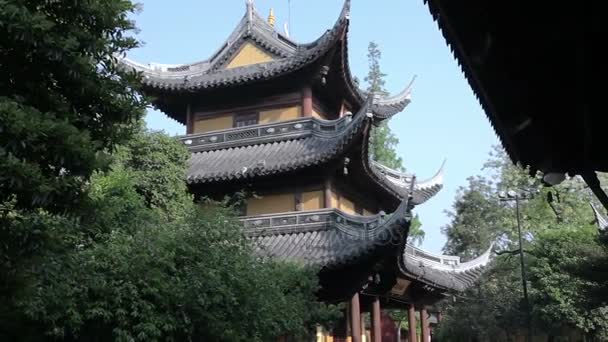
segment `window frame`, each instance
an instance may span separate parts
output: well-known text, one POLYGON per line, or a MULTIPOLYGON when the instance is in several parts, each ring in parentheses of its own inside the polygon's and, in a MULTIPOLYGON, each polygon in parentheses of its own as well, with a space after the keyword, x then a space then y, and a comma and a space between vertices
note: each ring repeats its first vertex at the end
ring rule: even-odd
POLYGON ((256 125, 259 124, 260 114, 260 113, 256 111, 252 111, 250 112, 236 113, 233 117, 233 128, 238 128, 256 125), (236 125, 240 122, 254 121, 255 119, 255 123, 251 124, 247 124, 242 126, 238 126, 236 125))

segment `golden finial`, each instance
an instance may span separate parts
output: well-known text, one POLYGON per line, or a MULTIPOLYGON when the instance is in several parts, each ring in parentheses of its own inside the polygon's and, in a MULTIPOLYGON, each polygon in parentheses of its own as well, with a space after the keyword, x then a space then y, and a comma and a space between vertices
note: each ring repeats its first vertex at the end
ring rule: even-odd
POLYGON ((268 18, 268 22, 273 28, 275 25, 275 17, 274 12, 272 7, 270 10, 270 12, 268 18))

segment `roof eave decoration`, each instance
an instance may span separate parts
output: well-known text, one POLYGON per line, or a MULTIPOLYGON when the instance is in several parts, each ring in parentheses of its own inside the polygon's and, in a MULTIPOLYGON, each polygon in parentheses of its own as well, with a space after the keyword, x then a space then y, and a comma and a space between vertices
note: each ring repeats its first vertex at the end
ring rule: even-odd
POLYGON ((287 37, 277 32, 248 4, 247 12, 235 30, 218 51, 210 59, 188 64, 171 65, 165 64, 153 64, 145 65, 123 57, 120 61, 123 67, 142 73, 144 85, 156 89, 169 91, 198 90, 229 86, 267 80, 301 69, 317 60, 331 49, 339 40, 343 38, 349 22, 350 12, 350 0, 346 0, 340 15, 334 26, 314 42, 306 44, 299 44, 292 41, 287 37), (245 40, 251 40, 279 58, 272 61, 227 69, 222 69, 223 65, 234 55, 245 40))
POLYGON ((400 112, 404 110, 407 105, 411 102, 411 92, 413 84, 415 80, 416 76, 414 76, 406 88, 396 95, 383 97, 376 95, 372 109, 374 114, 375 118, 382 120, 389 118, 400 112))
POLYGON ((416 177, 412 174, 404 173, 387 167, 378 162, 371 160, 371 164, 373 172, 378 174, 379 179, 389 186, 402 197, 407 196, 408 190, 413 181, 414 182, 413 193, 413 203, 417 205, 424 203, 436 195, 443 187, 444 179, 445 159, 438 171, 432 177, 422 181, 417 181, 416 177))
POLYGON ((344 213, 338 209, 327 209, 256 216, 242 218, 246 236, 251 239, 258 254, 265 256, 328 268, 337 267, 355 262, 361 258, 374 253, 377 249, 391 246, 398 248, 407 237, 408 231, 411 220, 411 208, 406 198, 393 213, 389 215, 381 214, 369 216, 351 215, 344 213))
POLYGON ((593 203, 589 203, 593 211, 598 228, 599 232, 603 234, 604 234, 608 233, 608 219, 605 218, 596 207, 593 203))
POLYGON ((446 290, 459 291, 464 291, 475 283, 481 276, 491 261, 494 244, 492 243, 486 251, 476 258, 467 262, 460 262, 460 258, 455 256, 435 255, 409 245, 405 249, 400 258, 399 263, 400 271, 406 276, 417 280, 432 286, 446 290))

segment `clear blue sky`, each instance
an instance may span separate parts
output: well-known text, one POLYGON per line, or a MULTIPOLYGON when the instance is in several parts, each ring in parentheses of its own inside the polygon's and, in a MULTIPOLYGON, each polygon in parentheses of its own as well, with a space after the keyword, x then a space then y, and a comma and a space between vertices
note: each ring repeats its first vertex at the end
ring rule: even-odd
MULTIPOLYGON (((404 158, 407 169, 422 179, 433 175, 444 159, 447 159, 445 186, 438 196, 416 209, 421 218, 426 235, 423 248, 439 253, 446 241, 439 229, 449 221, 444 211, 451 209, 458 187, 466 184, 466 178, 479 172, 490 150, 498 141, 485 115, 422 0, 353 0, 349 38, 349 55, 352 72, 362 80, 367 70, 366 47, 371 39, 378 43, 382 52, 381 68, 386 73, 387 89, 392 92, 399 91, 416 75, 411 104, 389 124, 400 140, 397 153, 404 158)), ((202 1, 198 0, 176 0, 168 1, 143 1, 143 10, 134 17, 140 30, 138 36, 144 43, 143 47, 129 53, 129 57, 140 62, 185 63, 207 59, 224 41, 245 12, 245 0, 202 1)), ((342 0, 291 0, 291 37, 300 42, 311 42, 333 25, 343 4, 342 0)), ((281 29, 288 18, 288 0, 256 0, 255 7, 265 17, 270 8, 274 8, 277 28, 281 29)), ((158 112, 150 111, 147 117, 148 127, 174 134, 185 134, 185 128, 158 112)))

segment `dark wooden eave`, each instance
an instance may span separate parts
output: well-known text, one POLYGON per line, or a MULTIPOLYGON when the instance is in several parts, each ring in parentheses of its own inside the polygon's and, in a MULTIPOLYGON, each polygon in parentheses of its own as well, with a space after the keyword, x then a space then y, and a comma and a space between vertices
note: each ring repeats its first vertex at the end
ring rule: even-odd
POLYGON ((567 2, 543 1, 425 0, 473 89, 512 160, 535 171, 580 174, 591 171, 608 171, 608 157, 604 145, 606 123, 600 101, 604 96, 605 71, 604 62, 606 55, 603 48, 605 20, 603 12, 599 7, 601 2, 587 1, 567 2))

